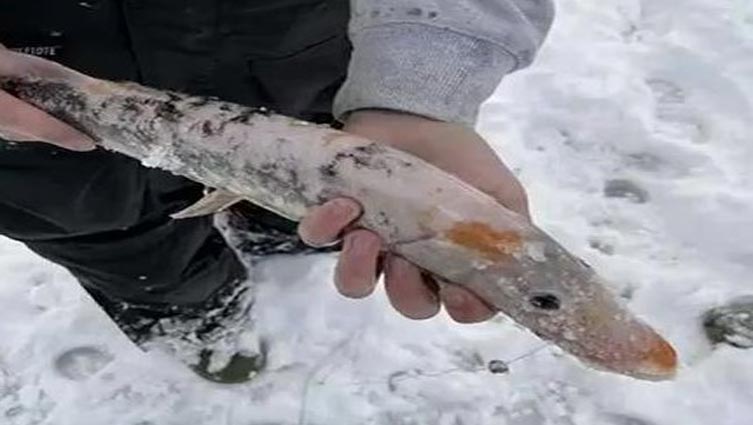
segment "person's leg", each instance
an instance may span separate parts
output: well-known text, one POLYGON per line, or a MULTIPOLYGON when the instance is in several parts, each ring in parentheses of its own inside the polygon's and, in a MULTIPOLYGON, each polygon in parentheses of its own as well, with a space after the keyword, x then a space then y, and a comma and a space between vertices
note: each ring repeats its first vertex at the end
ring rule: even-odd
POLYGON ((155 345, 172 351, 207 378, 223 382, 240 382, 263 366, 264 356, 260 346, 244 347, 244 354, 228 358, 227 368, 210 373, 208 367, 214 345, 235 338, 243 328, 253 330, 247 315, 253 298, 244 283, 245 269, 218 231, 213 226, 211 217, 173 221, 168 215, 189 205, 202 195, 202 186, 157 170, 144 168, 134 160, 107 152, 75 153, 37 143, 12 144, 0 141, 0 233, 21 241, 40 255, 68 269, 132 341, 147 349, 155 345))
MULTIPOLYGON (((199 198, 202 187, 160 171, 145 169, 135 161, 107 152, 75 153, 37 144, 0 144, 0 233, 22 241, 39 254, 68 268, 132 339, 139 342, 164 328, 164 321, 193 323, 201 333, 213 333, 230 319, 244 316, 246 304, 235 284, 244 270, 212 225, 209 217, 175 222, 168 216, 199 198)), ((345 75, 349 48, 346 36, 347 2, 339 0, 292 0, 281 2, 277 10, 265 2, 236 4, 238 11, 221 2, 197 0, 190 9, 180 0, 136 4, 105 0, 92 10, 73 10, 73 4, 44 0, 35 0, 0 16, 1 41, 10 47, 23 48, 32 41, 30 28, 61 45, 53 59, 97 77, 138 81, 151 86, 212 95, 256 106, 262 105, 292 115, 319 122, 331 122, 329 111, 334 94, 345 75), (40 22, 35 11, 40 8, 60 8, 40 22), (276 18, 284 17, 296 24, 283 30, 276 18), (250 32, 244 36, 224 39, 222 34, 250 32)), ((253 207, 234 222, 243 224, 247 237, 242 246, 254 255, 304 252, 304 247, 296 238, 293 224, 253 207)))
POLYGON ((40 144, 4 144, 0 145, 0 233, 21 241, 42 256, 69 269, 106 309, 117 303, 190 306, 202 303, 226 283, 244 276, 243 268, 212 223, 210 217, 186 220, 170 220, 169 214, 187 206, 201 196, 202 186, 157 170, 144 168, 135 161, 119 155, 98 150, 90 153, 76 153, 40 144))

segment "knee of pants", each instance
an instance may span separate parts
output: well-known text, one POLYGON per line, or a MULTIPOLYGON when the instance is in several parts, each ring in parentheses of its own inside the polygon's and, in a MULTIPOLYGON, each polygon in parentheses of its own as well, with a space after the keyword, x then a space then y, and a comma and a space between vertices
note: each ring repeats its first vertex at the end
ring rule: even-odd
POLYGON ((69 269, 78 279, 86 289, 92 289, 111 300, 140 304, 194 305, 204 302, 227 283, 245 277, 245 269, 221 235, 212 225, 211 218, 206 218, 150 223, 126 231, 58 241, 37 242, 27 243, 30 248, 42 256, 69 269))

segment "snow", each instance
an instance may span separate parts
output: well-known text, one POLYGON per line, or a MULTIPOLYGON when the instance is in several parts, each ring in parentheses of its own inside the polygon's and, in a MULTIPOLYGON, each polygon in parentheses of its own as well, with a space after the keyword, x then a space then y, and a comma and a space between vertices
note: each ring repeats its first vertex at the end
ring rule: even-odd
POLYGON ((392 313, 382 292, 363 302, 339 298, 329 282, 333 267, 332 258, 273 258, 253 270, 260 290, 257 308, 260 331, 271 340, 269 371, 249 386, 224 387, 204 382, 169 357, 142 353, 121 335, 65 271, 38 258, 14 241, 0 240, 0 311, 0 423, 14 425, 308 424, 441 425, 743 425, 753 422, 753 359, 750 352, 725 347, 712 351, 701 334, 699 316, 709 308, 750 292, 753 254, 753 144, 749 141, 753 110, 753 5, 746 0, 570 0, 560 2, 557 23, 535 66, 506 79, 482 113, 480 129, 506 161, 516 169, 530 192, 535 220, 572 251, 586 258, 629 299, 630 308, 662 331, 679 349, 683 366, 676 381, 652 384, 587 369, 501 317, 481 325, 456 325, 444 316, 425 322, 413 322, 392 313), (606 197, 603 190, 610 180, 629 181, 644 196, 606 197), (486 371, 487 361, 506 360, 511 371, 497 376, 486 371))

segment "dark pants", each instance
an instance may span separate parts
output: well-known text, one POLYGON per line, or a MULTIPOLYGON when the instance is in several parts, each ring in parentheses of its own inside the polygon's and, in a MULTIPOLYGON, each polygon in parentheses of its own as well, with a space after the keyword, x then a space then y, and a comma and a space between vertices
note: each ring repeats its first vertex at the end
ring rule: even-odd
MULTIPOLYGON (((137 81, 150 86, 212 96, 250 105, 268 107, 276 111, 318 122, 330 122, 331 100, 345 76, 350 49, 346 36, 348 0, 88 0, 0 0, 0 44, 49 58, 96 77, 137 81)), ((225 283, 242 273, 242 266, 207 218, 174 221, 168 216, 197 200, 203 191, 199 185, 157 170, 144 168, 134 160, 109 152, 74 153, 39 143, 0 143, 0 233, 22 242, 42 256, 69 269, 96 298, 142 304, 193 305, 204 301, 225 283)))

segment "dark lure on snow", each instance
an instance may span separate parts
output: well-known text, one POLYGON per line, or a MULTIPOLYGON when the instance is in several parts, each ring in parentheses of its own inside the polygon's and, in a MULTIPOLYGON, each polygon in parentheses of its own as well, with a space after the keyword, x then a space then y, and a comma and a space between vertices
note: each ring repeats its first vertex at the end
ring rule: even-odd
POLYGON ((296 221, 301 219, 309 208, 335 197, 349 197, 362 203, 364 212, 357 224, 381 235, 390 250, 445 280, 460 283, 489 303, 545 340, 550 341, 594 367, 653 381, 673 377, 677 366, 676 352, 662 337, 622 306, 592 269, 522 217, 506 209, 489 196, 449 174, 409 154, 329 127, 318 126, 258 109, 219 101, 90 78, 52 63, 39 64, 46 70, 29 78, 0 77, 0 87, 92 136, 101 147, 141 160, 145 165, 164 169, 220 190, 179 216, 207 213, 243 198, 296 221))

